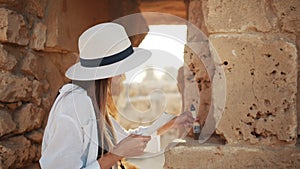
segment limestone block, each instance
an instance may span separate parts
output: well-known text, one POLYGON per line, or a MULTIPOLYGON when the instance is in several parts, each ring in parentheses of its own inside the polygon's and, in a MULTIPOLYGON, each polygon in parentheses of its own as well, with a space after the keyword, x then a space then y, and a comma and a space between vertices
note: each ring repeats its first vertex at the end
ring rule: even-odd
POLYGON ((283 168, 294 168, 292 169, 300 168, 300 147, 279 147, 267 148, 259 146, 236 146, 213 144, 204 144, 200 145, 198 142, 194 141, 188 140, 186 144, 182 144, 178 145, 165 153, 165 163, 164 168, 167 169, 218 169, 222 168, 239 169, 243 168, 252 169, 262 168, 266 169, 283 168))
POLYGON ((9 72, 0 72, 0 93, 1 93, 0 97, 0 101, 5 102, 11 102, 24 101, 28 101, 31 99, 32 89, 32 83, 28 78, 24 77, 20 77, 9 72))
POLYGON ((16 58, 12 55, 11 55, 4 49, 3 45, 0 44, 0 70, 4 70, 8 71, 13 69, 16 66, 17 62, 16 58))
POLYGON ((3 42, 16 43, 14 44, 24 45, 24 46, 28 44, 29 40, 28 35, 28 30, 27 30, 25 21, 22 15, 20 15, 15 12, 4 8, 0 8, 0 41, 3 42))
POLYGON ((227 0, 220 1, 218 0, 206 0, 202 2, 205 14, 204 15, 205 21, 207 28, 210 33, 221 32, 241 32, 255 30, 263 32, 268 32, 276 28, 277 21, 277 17, 270 11, 271 9, 269 6, 268 1, 252 0, 235 1, 227 0))
POLYGON ((44 110, 40 108, 35 106, 31 103, 24 105, 19 111, 14 112, 13 119, 17 125, 17 133, 22 133, 26 131, 30 131, 34 129, 40 128, 44 117, 44 110))
POLYGON ((38 56, 37 55, 36 53, 28 52, 26 56, 24 58, 22 63, 21 68, 23 74, 32 76, 36 78, 37 80, 41 80, 44 79, 45 75, 45 71, 47 67, 48 66, 43 63, 45 63, 42 57, 38 56))
POLYGON ((230 35, 222 34, 210 36, 210 40, 217 53, 221 59, 221 63, 224 67, 227 85, 226 96, 227 99, 224 113, 216 132, 225 137, 226 141, 230 143, 265 144, 269 145, 278 144, 295 144, 296 140, 297 117, 296 106, 297 78, 297 51, 295 46, 293 36, 290 40, 286 34, 261 35, 257 34, 232 34, 230 35))
POLYGON ((45 13, 46 3, 47 5, 47 0, 27 0, 25 8, 25 11, 31 14, 38 16, 39 18, 43 18, 45 13))
POLYGON ((278 0, 274 0, 273 3, 274 10, 276 14, 280 21, 280 25, 282 30, 290 32, 295 32, 300 33, 300 1, 298 0, 284 0, 286 1, 278 0))
POLYGON ((43 50, 44 48, 44 47, 46 40, 46 32, 47 26, 40 22, 38 23, 37 23, 34 27, 30 43, 30 47, 36 50, 43 50))
POLYGON ((17 137, 13 137, 3 140, 0 141, 0 145, 1 163, 2 161, 1 167, 4 168, 21 168, 37 160, 37 159, 40 155, 39 148, 40 150, 40 146, 38 145, 31 144, 31 142, 23 136, 15 136, 17 137))
POLYGON ((7 112, 3 111, 0 111, 0 137, 13 131, 16 129, 16 125, 12 119, 11 115, 7 112))

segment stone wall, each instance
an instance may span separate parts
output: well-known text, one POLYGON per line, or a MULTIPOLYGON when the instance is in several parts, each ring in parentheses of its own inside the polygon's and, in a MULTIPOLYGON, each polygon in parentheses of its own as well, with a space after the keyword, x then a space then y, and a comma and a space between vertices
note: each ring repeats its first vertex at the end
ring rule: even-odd
MULTIPOLYGON (((111 2, 107 0, 89 0, 85 1, 77 0, 11 0, 0 0, 0 168, 39 168, 38 161, 40 157, 43 129, 47 121, 47 117, 52 103, 61 85, 69 81, 64 76, 64 71, 78 59, 77 39, 82 32, 89 27, 98 23, 112 20, 124 15, 132 13, 139 12, 138 5, 138 1, 133 1, 129 4, 122 3, 118 1, 111 2), (119 13, 115 13, 111 11, 119 11, 119 13)), ((146 26, 144 22, 140 23, 137 28, 142 28, 146 26)), ((135 46, 138 42, 139 41, 135 41, 135 46)))
MULTIPOLYGON (((297 113, 299 117, 299 92, 299 55, 300 1, 294 0, 283 1, 279 0, 258 1, 246 0, 235 1, 227 0, 190 0, 188 7, 188 20, 194 24, 206 34, 210 42, 210 52, 205 56, 219 56, 221 60, 215 64, 222 65, 225 72, 226 84, 226 101, 224 113, 219 123, 216 127, 216 133, 225 140, 225 144, 218 142, 210 143, 211 139, 205 144, 200 144, 195 141, 188 139, 186 144, 180 144, 165 154, 166 158, 165 168, 257 168, 300 168, 300 150, 297 143, 297 113)), ((186 48, 185 60, 194 76, 188 83, 197 82, 199 86, 200 95, 204 96, 209 94, 213 102, 218 98, 209 92, 210 88, 216 84, 210 81, 201 64, 200 55, 194 56, 200 52, 186 48), (205 79, 208 85, 202 84, 205 79)), ((200 43, 193 33, 188 32, 188 43, 200 43)), ((210 99, 199 103, 199 110, 205 110, 202 104, 210 103, 210 99)), ((207 114, 200 112, 200 118, 205 119, 207 114)), ((199 46, 199 51, 203 46, 199 46)))

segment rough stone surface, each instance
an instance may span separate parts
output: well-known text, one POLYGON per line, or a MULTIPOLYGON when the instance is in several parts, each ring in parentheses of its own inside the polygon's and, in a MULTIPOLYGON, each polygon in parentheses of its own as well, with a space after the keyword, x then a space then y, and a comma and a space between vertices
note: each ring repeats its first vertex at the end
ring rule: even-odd
POLYGON ((278 17, 280 22, 280 26, 282 30, 283 31, 300 33, 300 1, 298 0, 290 0, 286 1, 278 0, 274 0, 273 3, 273 7, 277 17, 278 17))
POLYGON ((235 169, 246 168, 252 169, 263 168, 271 169, 278 168, 291 168, 293 169, 300 168, 300 147, 268 147, 248 146, 238 145, 234 146, 217 144, 210 144, 208 143, 200 145, 196 141, 192 140, 188 140, 186 144, 180 144, 169 151, 165 152, 165 162, 164 169, 204 169, 208 168, 212 169, 227 168, 235 169))
POLYGON ((225 137, 228 143, 265 144, 271 145, 276 144, 295 144, 297 135, 296 133, 297 125, 296 99, 297 85, 297 51, 292 37, 290 40, 286 34, 279 34, 263 36, 263 35, 244 34, 240 35, 236 34, 232 35, 221 34, 210 36, 210 41, 222 60, 220 64, 224 64, 227 86, 226 106, 220 124, 217 129, 217 133, 225 137))
POLYGON ((31 132, 26 134, 25 136, 30 140, 36 143, 41 144, 42 142, 43 135, 43 131, 39 130, 35 130, 31 132))
POLYGON ((44 115, 44 110, 30 103, 26 105, 19 110, 15 112, 14 111, 13 120, 16 122, 17 126, 17 131, 15 132, 20 133, 27 132, 41 127, 44 115))
POLYGON ((298 80, 297 87, 298 85, 297 92, 297 98, 296 102, 297 104, 298 120, 298 136, 300 133, 300 119, 299 121, 300 117, 300 51, 299 53, 300 49, 300 35, 298 35, 296 41, 297 45, 298 57, 298 80))
POLYGON ((269 1, 264 1, 256 0, 252 1, 248 0, 242 1, 237 1, 225 0, 221 1, 217 0, 206 0, 202 2, 203 4, 204 12, 208 12, 204 14, 205 21, 207 28, 210 33, 221 32, 234 32, 255 31, 268 32, 276 29, 277 23, 278 21, 276 16, 271 10, 270 6, 269 1))
MULTIPOLYGON (((188 16, 188 21, 193 24, 196 28, 201 30, 205 35, 208 35, 208 31, 206 25, 205 26, 204 16, 203 12, 199 12, 199 9, 203 9, 202 8, 203 1, 201 0, 191 0, 193 1, 189 1, 188 6, 189 15, 188 16)), ((200 33, 194 30, 195 28, 191 26, 188 26, 187 39, 188 42, 199 41, 201 41, 202 40, 198 38, 200 33)))
POLYGON ((16 58, 12 55, 11 55, 4 49, 3 45, 0 44, 0 70, 4 70, 8 71, 13 69, 17 63, 17 62, 16 58))
POLYGON ((42 23, 40 22, 36 24, 33 30, 33 33, 31 38, 30 47, 36 50, 40 50, 44 49, 44 47, 46 40, 46 31, 47 27, 42 23))
POLYGON ((44 58, 37 55, 37 54, 30 52, 28 52, 24 58, 22 63, 21 68, 22 73, 28 76, 33 76, 35 79, 40 80, 41 80, 45 78, 45 76, 47 65, 44 64, 44 58))
POLYGON ((3 169, 10 168, 21 168, 25 166, 30 165, 33 161, 37 161, 40 155, 40 146, 33 144, 27 139, 23 136, 15 136, 17 137, 12 137, 5 140, 1 140, 0 143, 0 155, 1 159, 0 161, 0 165, 3 169))
POLYGON ((13 121, 11 116, 8 112, 2 111, 0 109, 0 137, 13 131, 16 129, 16 125, 14 121, 13 121))
POLYGON ((13 43, 21 45, 27 45, 29 41, 28 34, 28 30, 27 30, 25 21, 23 16, 18 14, 15 12, 4 8, 0 8, 0 41, 2 42, 6 42, 13 43))
POLYGON ((24 77, 20 77, 12 74, 13 73, 7 72, 0 72, 0 93, 1 93, 0 97, 0 101, 5 102, 10 102, 25 101, 29 101, 31 97, 32 91, 32 83, 28 78, 24 77))
POLYGON ((39 18, 43 18, 44 17, 47 1, 48 0, 27 0, 25 8, 25 11, 33 15, 35 15, 39 17, 39 18))
POLYGON ((199 43, 190 43, 185 47, 184 58, 185 62, 187 66, 184 69, 184 78, 185 82, 184 87, 185 85, 184 92, 184 101, 185 99, 184 110, 189 111, 191 104, 194 104, 198 113, 198 117, 202 126, 204 125, 207 115, 209 111, 211 100, 211 87, 210 78, 205 66, 211 66, 208 64, 204 65, 202 58, 209 57, 210 53, 207 44, 202 43, 202 45, 199 43), (196 44, 198 50, 194 51, 196 44), (195 91, 199 91, 198 93, 195 91))

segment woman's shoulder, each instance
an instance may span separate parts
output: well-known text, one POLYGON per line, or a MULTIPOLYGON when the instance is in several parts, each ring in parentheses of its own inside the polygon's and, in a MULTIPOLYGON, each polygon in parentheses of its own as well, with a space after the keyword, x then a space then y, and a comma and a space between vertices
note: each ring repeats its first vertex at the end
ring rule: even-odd
POLYGON ((92 117, 93 115, 93 109, 92 102, 86 91, 76 85, 72 84, 65 84, 60 90, 60 94, 57 99, 61 99, 61 110, 60 114, 70 116, 74 118, 75 117, 76 118, 81 117, 80 119, 87 116, 92 117))

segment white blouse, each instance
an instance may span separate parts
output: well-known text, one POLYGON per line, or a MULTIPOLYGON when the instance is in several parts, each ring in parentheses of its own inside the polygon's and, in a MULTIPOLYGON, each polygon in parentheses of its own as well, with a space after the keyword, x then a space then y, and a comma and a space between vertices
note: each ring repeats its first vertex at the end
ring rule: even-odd
MULTIPOLYGON (((96 118, 91 99, 90 98, 85 90, 73 84, 66 84, 60 89, 60 93, 56 99, 51 109, 48 119, 47 125, 44 132, 44 137, 43 137, 41 157, 39 161, 42 169, 78 169, 82 168, 87 169, 100 169, 99 163, 97 162, 98 148, 98 136, 96 118)), ((117 138, 117 143, 129 135, 140 133, 147 128, 145 127, 140 127, 134 130, 127 131, 123 128, 120 125, 117 121, 112 118, 111 119, 117 138)), ((158 152, 160 149, 160 137, 154 134, 146 147, 145 151, 152 152, 158 152)))

